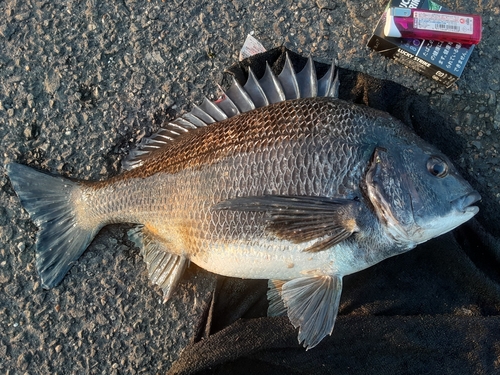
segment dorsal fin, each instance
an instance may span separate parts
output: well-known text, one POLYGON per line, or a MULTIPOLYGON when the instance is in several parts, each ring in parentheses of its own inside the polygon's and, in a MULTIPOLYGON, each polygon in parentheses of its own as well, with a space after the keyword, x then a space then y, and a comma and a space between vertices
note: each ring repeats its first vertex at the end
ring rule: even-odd
POLYGON ((260 107, 286 100, 317 96, 338 97, 338 76, 333 62, 325 76, 318 80, 314 61, 309 57, 305 67, 297 74, 287 53, 285 63, 281 72, 276 76, 267 63, 263 77, 258 79, 249 67, 247 82, 242 86, 235 78, 228 90, 221 90, 222 94, 215 102, 205 98, 199 106, 194 105, 191 111, 171 122, 150 137, 143 138, 122 162, 122 168, 128 170, 138 167, 146 160, 151 152, 167 145, 178 136, 188 131, 214 123, 260 107))

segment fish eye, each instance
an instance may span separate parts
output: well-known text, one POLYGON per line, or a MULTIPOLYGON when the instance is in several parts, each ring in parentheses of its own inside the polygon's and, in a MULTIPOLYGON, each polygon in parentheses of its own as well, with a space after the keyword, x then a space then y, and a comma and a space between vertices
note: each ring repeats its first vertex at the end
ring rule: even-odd
POLYGON ((429 172, 430 173, 434 176, 438 177, 439 178, 443 178, 447 176, 448 174, 448 166, 446 162, 440 158, 435 156, 431 156, 427 162, 427 168, 429 172))

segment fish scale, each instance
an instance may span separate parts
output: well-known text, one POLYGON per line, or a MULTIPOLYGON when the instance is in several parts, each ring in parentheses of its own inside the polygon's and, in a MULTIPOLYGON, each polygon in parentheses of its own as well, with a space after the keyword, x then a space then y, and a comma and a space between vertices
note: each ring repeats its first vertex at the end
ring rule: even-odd
MULTIPOLYGON (((93 197, 86 208, 91 225, 100 226, 116 222, 134 222, 146 224, 149 231, 162 238, 171 253, 188 257, 218 248, 220 243, 231 243, 234 248, 238 247, 235 241, 245 242, 254 237, 267 237, 263 215, 243 212, 223 212, 214 214, 210 208, 220 201, 239 196, 281 195, 328 196, 329 192, 348 190, 350 195, 356 193, 339 184, 343 182, 330 176, 347 175, 355 164, 347 155, 339 154, 338 136, 351 136, 345 131, 341 130, 343 123, 337 123, 331 132, 326 131, 328 124, 320 121, 301 121, 308 116, 311 108, 328 112, 342 112, 347 104, 337 100, 316 98, 282 103, 255 110, 260 112, 248 117, 249 125, 235 117, 219 125, 227 131, 220 137, 226 140, 214 146, 218 156, 208 160, 200 158, 200 154, 216 153, 206 149, 214 145, 210 138, 201 137, 181 139, 175 144, 177 149, 183 149, 196 163, 183 156, 183 164, 190 166, 182 171, 176 171, 177 164, 164 166, 162 162, 168 149, 163 149, 152 155, 140 169, 136 169, 102 183, 92 183, 86 186, 93 197), (288 168, 288 160, 292 160, 297 176, 293 179, 293 173, 288 168), (235 184, 241 176, 246 176, 246 183, 235 184), (253 129, 253 123, 259 123, 259 133, 253 129), (280 117, 280 123, 276 126, 276 112, 280 117), (318 102, 324 102, 329 105, 318 106, 318 102), (190 230, 191 236, 182 235, 190 230), (291 174, 291 179, 282 178, 291 174), (316 138, 311 134, 322 134, 316 138), (330 155, 337 155, 332 161, 330 155), (195 141, 207 143, 199 145, 195 141), (237 228, 245 228, 244 232, 237 228)), ((276 252, 285 251, 286 243, 276 247, 276 252)), ((335 115, 317 116, 328 120, 335 115)), ((369 160, 359 160, 358 164, 366 165, 369 160)), ((357 168, 360 177, 364 169, 357 168)), ((352 153, 354 145, 346 148, 352 153)), ((261 250, 269 252, 269 247, 261 250)))
POLYGON ((267 64, 265 76, 258 80, 250 70, 248 82, 243 87, 236 81, 216 103, 206 100, 150 137, 144 138, 123 162, 124 172, 107 180, 98 182, 73 181, 48 175, 16 163, 5 166, 13 187, 38 227, 36 263, 44 288, 56 286, 104 225, 125 222, 138 224, 129 233, 147 264, 150 280, 161 287, 165 300, 170 298, 189 260, 211 272, 234 277, 269 279, 269 315, 286 314, 298 331, 298 340, 309 350, 332 332, 339 307, 343 276, 362 270, 389 257, 402 253, 465 222, 479 211, 474 204, 480 197, 458 173, 446 156, 417 136, 401 122, 383 112, 335 99, 338 83, 333 67, 318 81, 312 58, 298 75, 287 57, 282 73, 275 77, 267 64))

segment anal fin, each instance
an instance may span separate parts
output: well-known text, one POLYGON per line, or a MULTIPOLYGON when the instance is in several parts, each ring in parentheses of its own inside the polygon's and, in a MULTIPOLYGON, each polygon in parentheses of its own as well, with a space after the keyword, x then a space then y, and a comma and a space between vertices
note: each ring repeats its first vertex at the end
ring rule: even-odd
POLYGON ((281 296, 289 318, 292 324, 295 328, 299 328, 298 341, 308 350, 314 347, 327 335, 331 335, 333 329, 339 306, 342 287, 342 278, 338 275, 332 276, 324 276, 304 277, 291 280, 283 284, 281 288, 281 296))
POLYGON ((153 284, 157 285, 162 289, 164 302, 166 302, 172 295, 185 269, 188 264, 188 260, 182 256, 170 253, 168 247, 149 233, 144 227, 137 227, 128 231, 129 238, 140 248, 141 254, 147 266, 149 278, 153 284))

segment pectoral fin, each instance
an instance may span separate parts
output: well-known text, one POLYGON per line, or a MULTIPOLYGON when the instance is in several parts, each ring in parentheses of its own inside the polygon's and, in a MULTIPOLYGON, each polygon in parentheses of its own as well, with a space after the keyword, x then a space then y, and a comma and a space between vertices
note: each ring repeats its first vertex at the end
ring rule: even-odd
POLYGON ((164 302, 166 302, 172 295, 189 261, 184 257, 170 253, 166 245, 152 236, 143 226, 129 230, 128 234, 131 240, 139 247, 144 260, 147 265, 149 277, 152 283, 157 285, 162 289, 164 302))
POLYGON ((265 212, 269 231, 280 237, 296 243, 301 243, 313 240, 318 240, 305 251, 316 252, 328 249, 346 239, 359 229, 356 220, 358 202, 353 200, 311 196, 286 196, 268 195, 270 196, 246 197, 241 197, 224 201, 215 206, 215 209, 226 210, 265 212))
POLYGON ((308 350, 314 347, 327 335, 331 335, 338 311, 342 286, 342 278, 336 275, 331 277, 329 276, 305 277, 291 280, 283 284, 281 290, 281 296, 287 311, 288 316, 292 324, 295 328, 299 327, 298 341, 308 350))

